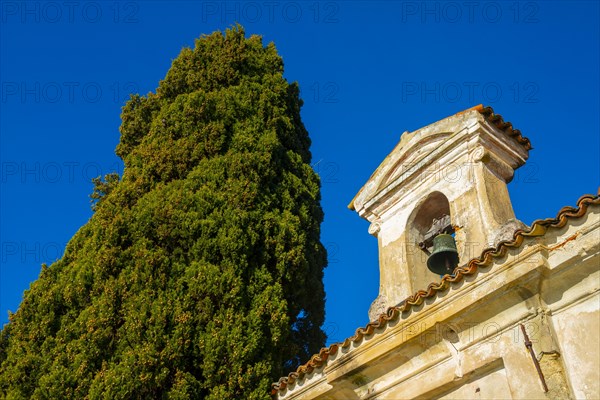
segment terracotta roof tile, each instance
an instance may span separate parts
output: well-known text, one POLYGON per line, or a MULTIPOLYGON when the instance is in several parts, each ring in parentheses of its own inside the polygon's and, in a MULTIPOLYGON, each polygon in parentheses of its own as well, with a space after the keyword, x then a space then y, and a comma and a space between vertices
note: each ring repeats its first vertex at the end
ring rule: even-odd
MULTIPOLYGON (((435 296, 437 292, 444 291, 452 285, 461 281, 466 276, 475 274, 479 267, 489 266, 494 258, 503 257, 510 248, 517 248, 521 246, 525 238, 543 236, 550 229, 558 229, 566 225, 569 220, 580 218, 585 215, 590 205, 600 205, 600 187, 597 195, 584 195, 578 200, 576 207, 567 206, 562 208, 555 218, 534 221, 529 229, 514 231, 513 240, 500 242, 495 248, 485 249, 479 257, 471 259, 466 265, 455 269, 454 276, 446 275, 440 281, 429 284, 426 290, 420 290, 396 306, 388 308, 387 312, 380 315, 378 319, 369 323, 363 328, 358 328, 354 335, 341 342, 333 344, 326 348, 322 348, 318 354, 313 355, 309 361, 298 367, 296 371, 291 373, 287 377, 283 377, 277 382, 272 384, 271 395, 276 396, 279 391, 283 391, 286 387, 325 364, 330 355, 335 355, 340 348, 348 348, 352 343, 359 342, 365 335, 372 335, 375 329, 385 327, 388 322, 396 320, 402 313, 408 311, 411 307, 422 304, 425 299, 435 296)), ((501 117, 497 116, 498 123, 503 123, 501 117)))
POLYGON ((480 112, 485 118, 489 122, 496 126, 500 130, 504 132, 508 136, 513 138, 519 143, 527 150, 531 150, 532 148, 530 141, 528 138, 522 136, 521 131, 513 128, 512 123, 504 121, 502 116, 499 114, 495 114, 493 108, 489 106, 484 106, 480 104, 472 108, 480 112))
POLYGON ((512 122, 505 122, 503 118, 500 114, 496 114, 491 106, 485 106, 482 104, 481 104, 459 112, 453 115, 458 115, 466 113, 473 110, 480 112, 486 120, 502 131, 508 136, 513 138, 527 150, 531 150, 532 148, 530 141, 528 138, 522 136, 521 131, 513 128, 512 122))

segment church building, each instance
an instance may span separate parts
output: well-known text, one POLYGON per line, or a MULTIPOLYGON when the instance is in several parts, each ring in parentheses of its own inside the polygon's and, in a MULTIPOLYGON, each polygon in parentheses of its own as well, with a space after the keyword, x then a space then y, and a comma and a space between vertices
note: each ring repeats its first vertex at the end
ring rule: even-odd
POLYGON ((344 341, 324 348, 299 368, 273 385, 273 399, 344 399, 600 399, 600 194, 582 196, 574 206, 561 209, 555 217, 535 221, 528 227, 515 218, 507 186, 517 169, 526 163, 531 145, 529 140, 490 108, 479 105, 417 130, 404 133, 395 149, 386 157, 348 206, 370 222, 369 232, 378 239, 380 278, 379 294, 369 310, 370 322, 344 341))

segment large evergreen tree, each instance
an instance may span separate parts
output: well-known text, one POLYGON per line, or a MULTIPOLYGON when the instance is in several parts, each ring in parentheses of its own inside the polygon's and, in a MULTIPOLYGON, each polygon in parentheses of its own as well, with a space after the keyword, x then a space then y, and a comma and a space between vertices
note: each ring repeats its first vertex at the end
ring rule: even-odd
POLYGON ((283 63, 272 44, 264 47, 259 36, 246 37, 240 26, 197 39, 194 49, 184 48, 154 93, 132 97, 122 109, 121 139, 116 152, 126 163, 122 178, 112 174, 95 182, 93 216, 68 243, 63 258, 42 270, 39 278, 25 293, 23 303, 0 334, 0 395, 12 399, 46 399, 81 398, 251 399, 268 398, 269 383, 323 346, 324 295, 322 277, 327 255, 320 241, 321 206, 318 175, 311 169, 310 141, 300 118, 299 88, 283 79, 283 63))

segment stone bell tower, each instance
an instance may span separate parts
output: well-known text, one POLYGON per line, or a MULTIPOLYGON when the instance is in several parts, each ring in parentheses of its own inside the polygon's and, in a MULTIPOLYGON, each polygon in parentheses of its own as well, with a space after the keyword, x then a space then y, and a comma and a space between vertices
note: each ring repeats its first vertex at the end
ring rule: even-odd
POLYGON ((370 222, 369 232, 378 238, 380 273, 379 295, 369 311, 371 320, 390 306, 394 306, 418 290, 425 290, 430 282, 439 281, 440 277, 427 268, 428 251, 435 236, 440 233, 452 233, 456 242, 460 266, 501 240, 511 236, 515 229, 524 226, 515 218, 507 187, 516 169, 524 164, 531 148, 530 142, 489 107, 479 105, 412 132, 403 133, 399 142, 357 194, 349 206, 370 222))

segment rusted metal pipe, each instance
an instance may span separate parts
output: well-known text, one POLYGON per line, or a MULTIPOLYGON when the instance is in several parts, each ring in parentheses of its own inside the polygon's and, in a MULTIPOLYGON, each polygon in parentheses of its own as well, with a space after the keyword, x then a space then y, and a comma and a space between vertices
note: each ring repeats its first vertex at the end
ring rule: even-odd
POLYGON ((538 360, 533 350, 532 343, 529 338, 526 332, 525 326, 521 323, 520 325, 525 341, 525 345, 528 349, 537 371, 543 387, 544 392, 548 392, 548 388, 542 371, 538 360))

